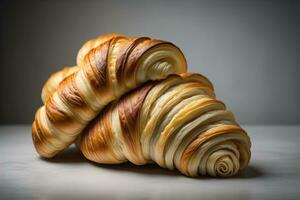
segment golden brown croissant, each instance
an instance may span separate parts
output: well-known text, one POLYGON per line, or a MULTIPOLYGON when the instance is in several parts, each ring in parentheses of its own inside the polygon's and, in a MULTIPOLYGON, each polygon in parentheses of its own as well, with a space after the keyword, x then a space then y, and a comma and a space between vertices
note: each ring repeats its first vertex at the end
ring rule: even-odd
POLYGON ((236 122, 232 113, 228 111, 223 103, 215 98, 213 87, 208 79, 198 74, 185 73, 181 75, 173 75, 164 80, 150 82, 125 95, 119 100, 108 105, 84 130, 81 136, 80 149, 87 159, 99 163, 109 163, 113 164, 129 161, 135 164, 140 165, 153 161, 163 167, 171 169, 176 168, 186 175, 191 176, 203 175, 218 176, 230 176, 234 175, 247 166, 250 158, 250 140, 247 134, 236 122))
MULTIPOLYGON (((58 85, 57 90, 51 88, 52 81, 49 79, 49 88, 44 90, 42 97, 45 104, 36 111, 35 119, 32 126, 32 135, 34 144, 37 151, 42 157, 52 157, 69 146, 96 115, 110 102, 120 97, 127 92, 150 80, 157 80, 166 78, 169 74, 179 74, 185 72, 187 64, 183 54, 174 44, 160 40, 156 40, 145 37, 137 37, 131 38, 117 34, 109 34, 88 42, 80 49, 77 58, 77 65, 80 67, 68 76, 58 85)), ((54 80, 52 85, 57 86, 57 84, 54 80)))
POLYGON ((74 66, 70 67, 66 67, 59 71, 51 75, 44 85, 43 87, 41 97, 44 104, 52 94, 57 90, 59 83, 63 81, 65 78, 78 71, 80 67, 74 66))

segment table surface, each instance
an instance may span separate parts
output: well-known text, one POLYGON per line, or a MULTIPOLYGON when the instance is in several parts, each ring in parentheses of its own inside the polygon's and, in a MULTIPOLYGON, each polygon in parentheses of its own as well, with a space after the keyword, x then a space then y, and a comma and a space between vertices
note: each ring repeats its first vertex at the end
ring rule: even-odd
POLYGON ((31 139, 31 126, 0 126, 0 199, 14 199, 18 198, 27 199, 151 199, 277 199, 300 199, 300 126, 243 126, 248 132, 252 141, 252 158, 249 166, 243 174, 237 177, 222 179, 205 177, 195 178, 190 178, 183 176, 176 171, 170 171, 159 167, 155 165, 135 166, 129 163, 118 165, 104 165, 94 164, 84 159, 74 145, 53 159, 47 160, 40 158, 33 147, 31 139))

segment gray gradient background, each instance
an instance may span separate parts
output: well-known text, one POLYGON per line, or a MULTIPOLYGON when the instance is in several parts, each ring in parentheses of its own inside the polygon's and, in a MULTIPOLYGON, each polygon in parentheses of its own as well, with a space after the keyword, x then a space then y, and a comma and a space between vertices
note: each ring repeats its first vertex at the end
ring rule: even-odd
POLYGON ((0 103, 0 123, 31 123, 35 111, 41 104, 40 95, 41 87, 49 75, 65 66, 74 64, 77 51, 86 40, 105 33, 116 32, 131 35, 145 35, 174 42, 183 50, 188 61, 190 71, 199 72, 207 76, 214 83, 218 98, 224 101, 227 105, 236 115, 238 121, 244 124, 300 124, 300 118, 300 88, 300 1, 169 1, 162 2, 158 1, 59 1, 42 0, 38 1, 1 1, 0 14, 0 48, 1 52, 0 57, 1 62, 0 85, 1 92, 0 103))

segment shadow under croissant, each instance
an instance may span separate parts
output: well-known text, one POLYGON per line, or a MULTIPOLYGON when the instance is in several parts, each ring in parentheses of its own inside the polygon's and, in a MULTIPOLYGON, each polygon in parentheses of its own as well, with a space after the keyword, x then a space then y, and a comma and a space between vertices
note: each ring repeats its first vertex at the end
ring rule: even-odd
POLYGON ((80 163, 86 162, 86 160, 80 151, 75 145, 71 145, 71 146, 62 152, 58 154, 52 158, 47 158, 39 157, 43 160, 48 162, 57 163, 63 163, 67 164, 80 163))
MULTIPOLYGON (((105 164, 101 164, 90 161, 84 158, 83 154, 78 149, 74 144, 67 149, 54 157, 50 159, 40 157, 41 159, 48 162, 57 163, 71 164, 76 163, 90 162, 92 165, 103 168, 103 169, 119 171, 121 172, 123 171, 135 173, 155 175, 178 176, 184 176, 177 170, 169 170, 161 167, 154 163, 152 164, 140 165, 135 165, 129 162, 124 163, 120 164, 110 164, 112 165, 105 164)), ((229 178, 232 179, 245 179, 256 178, 261 177, 266 175, 262 170, 255 166, 250 165, 244 170, 235 176, 229 178)), ((203 176, 199 176, 198 179, 215 179, 215 177, 203 176)), ((222 179, 228 179, 227 177, 222 179)))

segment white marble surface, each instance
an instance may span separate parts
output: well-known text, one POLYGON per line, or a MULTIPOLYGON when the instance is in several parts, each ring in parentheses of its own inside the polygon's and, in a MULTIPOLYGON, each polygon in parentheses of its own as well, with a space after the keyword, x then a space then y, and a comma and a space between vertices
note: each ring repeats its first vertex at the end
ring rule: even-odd
POLYGON ((41 159, 34 150, 31 139, 31 126, 0 126, 0 199, 119 199, 300 199, 300 126, 244 126, 252 140, 252 157, 249 168, 240 176, 227 179, 205 178, 188 178, 175 171, 170 171, 162 169, 155 165, 139 166, 134 166, 130 164, 114 165, 97 165, 85 160, 74 146, 52 160, 41 159))

